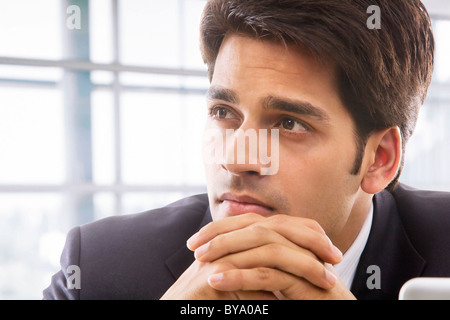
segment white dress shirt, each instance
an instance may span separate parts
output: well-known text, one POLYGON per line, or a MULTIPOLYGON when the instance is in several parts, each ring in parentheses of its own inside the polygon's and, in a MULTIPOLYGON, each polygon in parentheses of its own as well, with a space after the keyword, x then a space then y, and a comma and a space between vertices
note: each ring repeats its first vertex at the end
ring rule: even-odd
POLYGON ((354 241, 350 247, 343 256, 342 261, 338 264, 334 265, 334 268, 338 275, 342 280, 349 290, 350 289, 354 278, 357 266, 368 239, 372 223, 373 215, 373 205, 372 203, 369 213, 366 218, 364 223, 357 237, 354 241))

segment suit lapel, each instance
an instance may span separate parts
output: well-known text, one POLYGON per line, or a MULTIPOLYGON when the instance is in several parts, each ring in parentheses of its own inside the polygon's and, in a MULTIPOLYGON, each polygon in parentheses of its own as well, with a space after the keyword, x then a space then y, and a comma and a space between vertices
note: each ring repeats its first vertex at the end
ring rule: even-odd
POLYGON ((365 248, 361 256, 355 275, 351 290, 358 299, 397 299, 400 288, 407 280, 421 275, 425 266, 426 262, 418 253, 412 245, 402 225, 394 198, 389 192, 384 191, 374 196, 374 215, 370 234, 365 248), (379 271, 380 289, 374 288, 370 289, 366 282, 372 283, 377 280, 375 273, 379 271), (373 269, 369 268, 371 266, 377 266, 373 269))
MULTIPOLYGON (((175 280, 179 278, 184 271, 193 263, 195 259, 192 251, 187 248, 184 242, 183 245, 179 247, 179 249, 174 252, 165 262, 165 263, 175 280)), ((193 230, 192 235, 207 224, 212 221, 209 205, 206 211, 201 222, 197 228, 193 230)))

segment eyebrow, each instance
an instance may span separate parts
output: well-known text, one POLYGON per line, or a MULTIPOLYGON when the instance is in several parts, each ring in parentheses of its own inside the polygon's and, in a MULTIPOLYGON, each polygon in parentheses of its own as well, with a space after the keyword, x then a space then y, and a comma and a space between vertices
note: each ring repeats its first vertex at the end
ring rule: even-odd
POLYGON ((235 104, 239 104, 239 99, 237 94, 235 91, 218 86, 211 86, 208 90, 206 94, 206 98, 210 100, 221 100, 235 104))
MULTIPOLYGON (((321 121, 329 122, 330 118, 325 111, 315 106, 309 102, 305 101, 288 99, 269 95, 261 100, 262 102, 263 109, 268 110, 276 110, 314 118, 321 121)), ((208 90, 206 94, 207 99, 212 100, 221 100, 235 104, 239 104, 239 97, 235 91, 219 86, 211 86, 208 90)))
POLYGON ((319 108, 306 101, 293 100, 289 99, 281 98, 273 96, 267 96, 262 101, 262 105, 264 109, 269 110, 277 110, 292 113, 299 115, 311 117, 321 121, 328 122, 330 119, 326 112, 319 108))

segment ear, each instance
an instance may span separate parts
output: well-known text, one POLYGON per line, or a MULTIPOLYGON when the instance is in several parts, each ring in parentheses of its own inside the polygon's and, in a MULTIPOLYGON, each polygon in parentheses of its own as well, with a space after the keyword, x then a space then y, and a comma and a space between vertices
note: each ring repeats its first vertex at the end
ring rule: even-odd
POLYGON ((375 132, 370 136, 366 145, 366 150, 365 154, 366 160, 364 175, 361 183, 361 187, 366 193, 373 194, 377 193, 384 189, 395 177, 398 171, 402 155, 402 143, 400 131, 398 127, 394 127, 375 132))

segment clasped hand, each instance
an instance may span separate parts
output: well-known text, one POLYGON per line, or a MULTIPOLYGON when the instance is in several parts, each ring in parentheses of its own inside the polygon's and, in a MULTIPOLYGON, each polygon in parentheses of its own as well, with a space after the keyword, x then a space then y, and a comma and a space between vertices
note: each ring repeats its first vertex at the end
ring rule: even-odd
POLYGON ((209 223, 187 241, 188 248, 194 251, 196 260, 183 274, 164 295, 161 299, 322 299, 355 299, 336 274, 332 266, 342 260, 342 253, 333 245, 320 225, 314 220, 278 214, 268 218, 250 213, 209 223))

